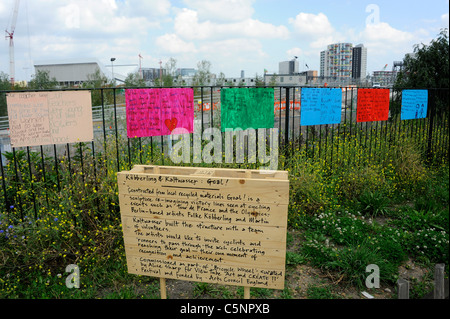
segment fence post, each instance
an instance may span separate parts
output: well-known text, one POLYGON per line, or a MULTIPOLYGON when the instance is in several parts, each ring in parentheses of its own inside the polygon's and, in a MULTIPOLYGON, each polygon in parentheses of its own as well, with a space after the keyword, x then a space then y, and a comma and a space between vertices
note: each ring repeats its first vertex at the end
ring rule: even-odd
POLYGON ((431 91, 431 93, 429 89, 428 93, 429 95, 428 112, 429 124, 428 131, 427 150, 426 154, 428 162, 431 162, 432 158, 432 154, 431 150, 432 146, 432 140, 434 121, 435 116, 436 112, 436 95, 435 97, 436 92, 435 90, 431 91))
POLYGON ((286 105, 285 110, 285 137, 284 146, 287 146, 287 144, 289 140, 289 114, 290 108, 289 110, 290 104, 290 95, 289 88, 287 87, 285 88, 286 92, 286 97, 285 101, 286 105))
POLYGON ((406 280, 401 278, 397 280, 398 288, 398 299, 409 299, 409 282, 406 280))
POLYGON ((434 299, 445 299, 444 282, 444 272, 445 264, 441 263, 435 265, 434 282, 434 299))

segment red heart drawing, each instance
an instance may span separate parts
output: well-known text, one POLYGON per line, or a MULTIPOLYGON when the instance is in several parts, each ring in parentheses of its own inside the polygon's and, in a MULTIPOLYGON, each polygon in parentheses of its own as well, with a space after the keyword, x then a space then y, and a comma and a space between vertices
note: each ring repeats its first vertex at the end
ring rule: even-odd
POLYGON ((172 132, 177 126, 177 118, 172 118, 171 120, 167 119, 165 120, 165 124, 168 129, 172 132))

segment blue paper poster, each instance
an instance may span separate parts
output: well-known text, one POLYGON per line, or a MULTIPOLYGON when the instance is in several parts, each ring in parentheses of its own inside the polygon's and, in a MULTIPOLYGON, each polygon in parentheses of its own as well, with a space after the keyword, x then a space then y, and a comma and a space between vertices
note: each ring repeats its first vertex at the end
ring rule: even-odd
POLYGON ((427 114, 428 94, 428 90, 402 90, 402 101, 401 116, 401 120, 425 118, 427 114))
POLYGON ((340 88, 302 88, 301 93, 301 126, 311 125, 334 124, 339 124, 341 121, 342 91, 340 88))

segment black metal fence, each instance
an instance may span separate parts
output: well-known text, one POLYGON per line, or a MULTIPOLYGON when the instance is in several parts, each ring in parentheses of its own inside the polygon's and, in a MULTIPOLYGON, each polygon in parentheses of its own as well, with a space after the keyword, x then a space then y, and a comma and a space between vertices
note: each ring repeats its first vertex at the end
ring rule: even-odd
MULTIPOLYGON (((136 164, 173 165, 169 155, 172 143, 168 136, 154 137, 128 138, 126 133, 125 102, 125 88, 99 88, 91 90, 93 109, 94 141, 86 143, 43 145, 35 147, 11 148, 9 142, 7 117, 0 118, 0 168, 1 172, 0 193, 0 208, 3 213, 16 214, 21 217, 30 216, 39 217, 60 205, 78 212, 74 218, 82 211, 89 212, 93 204, 105 213, 118 212, 117 191, 114 185, 116 172, 130 169, 136 164)), ((356 118, 358 87, 342 88, 342 119, 340 124, 305 126, 300 125, 302 87, 274 87, 275 99, 274 107, 275 121, 274 127, 278 129, 279 161, 278 168, 282 169, 288 160, 295 155, 301 154, 314 160, 322 159, 332 167, 357 164, 368 159, 401 156, 396 150, 398 146, 407 143, 413 145, 419 152, 428 164, 448 162, 449 136, 449 89, 429 89, 427 118, 411 120, 400 120, 402 90, 390 89, 390 113, 388 121, 357 123, 356 118)), ((195 119, 203 132, 205 128, 220 127, 220 92, 224 87, 194 87, 195 119)), ((260 163, 250 161, 245 155, 242 162, 235 157, 233 163, 215 163, 214 166, 250 168, 258 168, 260 163)), ((6 106, 4 90, 0 95, 0 105, 6 106)), ((209 164, 192 162, 179 165, 202 166, 209 164)), ((193 134, 190 134, 191 144, 193 148, 193 134)), ((266 139, 266 147, 271 145, 266 139)))

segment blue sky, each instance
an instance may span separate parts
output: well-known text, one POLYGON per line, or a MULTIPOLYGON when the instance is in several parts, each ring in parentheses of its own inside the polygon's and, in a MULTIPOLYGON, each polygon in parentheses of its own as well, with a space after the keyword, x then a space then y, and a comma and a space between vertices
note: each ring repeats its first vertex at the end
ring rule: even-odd
MULTIPOLYGON (((142 67, 159 67, 159 60, 164 65, 171 56, 177 60, 177 67, 195 67, 200 60, 210 60, 213 73, 223 72, 227 77, 239 77, 242 69, 247 77, 262 75, 266 68, 270 73, 278 71, 278 62, 289 60, 298 55, 301 71, 307 63, 310 70, 318 70, 320 53, 329 44, 338 42, 363 43, 368 49, 368 73, 379 70, 386 64, 391 70, 393 61, 402 60, 406 53, 412 52, 414 44, 428 44, 439 32, 441 28, 448 27, 449 0, 411 1, 361 1, 345 0, 339 1, 239 0, 149 0, 145 1, 127 0, 21 0, 15 35, 15 66, 17 80, 28 80, 34 71, 33 65, 35 61, 75 58, 95 58, 108 66, 111 57, 115 57, 117 66, 114 71, 126 74, 136 67, 118 67, 124 64, 139 64, 139 53, 143 56, 142 67)), ((6 30, 11 16, 15 0, 0 0, 0 25, 6 30)), ((8 41, 3 40, 0 46, 0 72, 9 73, 9 56, 8 41)))

